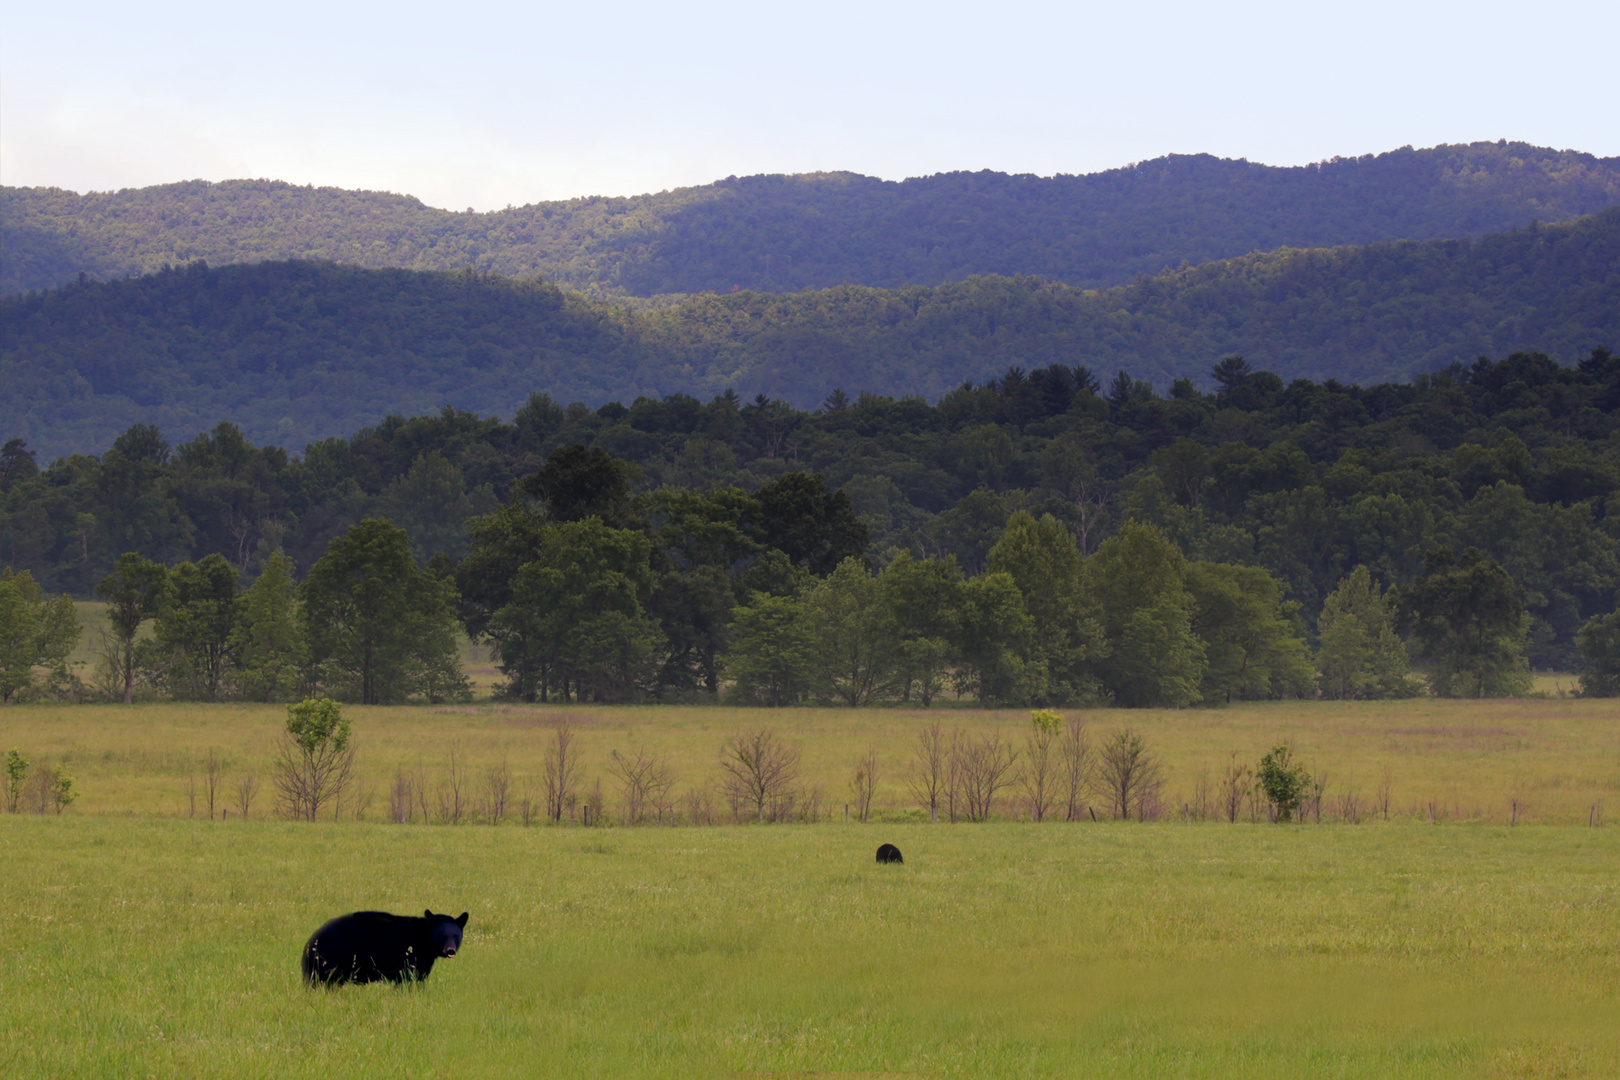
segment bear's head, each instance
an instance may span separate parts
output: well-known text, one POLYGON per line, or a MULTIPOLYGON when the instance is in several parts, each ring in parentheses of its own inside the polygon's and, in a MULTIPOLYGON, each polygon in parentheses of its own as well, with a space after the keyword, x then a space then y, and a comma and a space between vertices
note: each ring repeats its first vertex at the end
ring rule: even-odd
POLYGON ((450 958, 455 956, 462 942, 464 928, 468 920, 468 913, 464 912, 458 917, 452 918, 446 914, 436 914, 427 909, 423 914, 431 923, 429 934, 431 954, 438 957, 450 958))

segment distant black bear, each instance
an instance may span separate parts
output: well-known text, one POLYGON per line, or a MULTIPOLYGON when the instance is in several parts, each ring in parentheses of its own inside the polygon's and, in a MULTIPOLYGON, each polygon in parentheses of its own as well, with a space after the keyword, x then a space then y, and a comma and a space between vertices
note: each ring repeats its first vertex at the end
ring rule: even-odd
POLYGON ((302 953, 302 972, 309 984, 365 983, 383 980, 396 982, 425 980, 437 959, 454 957, 461 945, 468 912, 455 918, 427 910, 423 917, 401 916, 383 912, 363 911, 334 918, 318 929, 307 942, 302 953))
POLYGON ((878 848, 876 854, 876 861, 880 864, 903 864, 903 857, 897 846, 886 842, 878 848))

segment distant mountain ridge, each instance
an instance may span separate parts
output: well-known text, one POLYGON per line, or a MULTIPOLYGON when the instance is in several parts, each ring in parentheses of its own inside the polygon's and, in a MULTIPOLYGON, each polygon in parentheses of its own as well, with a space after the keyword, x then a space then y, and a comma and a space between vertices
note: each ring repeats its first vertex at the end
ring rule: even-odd
POLYGON ((1212 364, 1232 353, 1285 378, 1378 383, 1485 356, 1537 349, 1568 365, 1599 346, 1620 346, 1620 207, 1569 222, 1462 240, 1279 251, 1190 267, 1109 290, 1084 290, 1031 277, 984 276, 947 284, 887 290, 854 285, 792 293, 703 294, 640 312, 545 283, 484 273, 369 270, 309 260, 180 269, 131 280, 76 285, 0 300, 0 440, 20 435, 44 457, 102 447, 135 422, 154 423, 181 438, 229 419, 256 442, 292 446, 373 424, 390 414, 423 414, 444 406, 509 417, 536 391, 591 405, 681 393, 707 397, 731 388, 813 408, 830 390, 936 397, 964 382, 1055 363, 1086 365, 1103 378, 1121 370, 1166 392, 1178 377, 1205 383, 1212 364))
POLYGON ((469 268, 520 277, 536 275, 595 295, 640 297, 742 289, 777 293, 850 284, 887 288, 943 284, 979 275, 1030 275, 1079 287, 1110 287, 1171 268, 1277 249, 1476 236, 1540 222, 1564 221, 1620 203, 1620 159, 1500 142, 1400 150, 1297 167, 1275 167, 1202 155, 1174 155, 1090 175, 1049 177, 957 172, 893 182, 847 173, 757 176, 629 198, 581 198, 476 214, 433 209, 408 196, 262 181, 192 182, 83 195, 59 189, 0 187, 0 294, 46 288, 80 278, 115 279, 203 259, 215 265, 290 259, 321 259, 376 269, 451 270, 469 268))

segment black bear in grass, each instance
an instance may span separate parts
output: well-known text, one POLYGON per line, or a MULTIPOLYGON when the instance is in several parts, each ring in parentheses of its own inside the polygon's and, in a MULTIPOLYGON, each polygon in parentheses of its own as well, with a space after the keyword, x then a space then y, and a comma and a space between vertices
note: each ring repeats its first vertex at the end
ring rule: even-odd
POLYGON ((878 848, 876 854, 876 861, 880 864, 903 864, 903 857, 897 846, 886 842, 878 848))
POLYGON ((302 953, 302 972, 309 984, 365 983, 383 980, 396 982, 425 980, 437 959, 454 957, 461 945, 468 912, 454 918, 427 910, 422 917, 404 916, 365 910, 334 918, 318 929, 307 942, 302 953))

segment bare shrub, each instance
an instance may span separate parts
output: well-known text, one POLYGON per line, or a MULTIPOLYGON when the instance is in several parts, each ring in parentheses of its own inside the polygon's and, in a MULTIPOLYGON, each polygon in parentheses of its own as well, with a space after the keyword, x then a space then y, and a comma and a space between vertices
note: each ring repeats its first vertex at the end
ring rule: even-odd
POLYGON ((525 782, 517 806, 519 821, 525 827, 532 825, 541 815, 543 811, 543 802, 535 796, 532 783, 525 782))
POLYGON ((1355 790, 1353 786, 1347 784, 1345 789, 1334 802, 1339 821, 1354 825, 1359 824, 1362 813, 1361 797, 1355 790))
POLYGON ((600 776, 594 782, 592 787, 583 800, 584 824, 589 825, 600 825, 605 803, 600 776))
POLYGON ((918 730, 913 745, 913 758, 907 771, 906 780, 910 792, 921 807, 929 812, 931 822, 937 823, 940 800, 945 787, 948 752, 940 723, 936 721, 918 730))
POLYGON ((259 788, 258 778, 253 774, 249 773, 239 779, 235 788, 235 807, 238 811, 241 818, 245 820, 249 818, 252 805, 259 788))
POLYGON ((562 717, 556 725, 546 750, 543 775, 546 816, 554 823, 561 823, 565 814, 571 814, 576 801, 580 767, 575 746, 575 730, 567 717, 562 717))
POLYGON ((1099 752, 1098 768, 1100 783, 1109 801, 1112 815, 1128 820, 1134 812, 1139 820, 1152 820, 1158 815, 1160 792, 1163 782, 1163 766, 1157 755, 1151 751, 1145 739, 1128 726, 1115 732, 1102 746, 1099 752))
POLYGON ((186 791, 188 803, 188 818, 195 818, 198 795, 198 785, 196 771, 192 769, 187 772, 187 787, 186 791))
POLYGON ((652 812, 660 816, 667 805, 669 792, 676 780, 665 756, 653 753, 644 748, 637 748, 633 755, 624 755, 615 750, 610 753, 609 768, 618 781, 627 824, 634 825, 642 823, 652 812))
POLYGON ((1163 787, 1161 783, 1150 787, 1145 787, 1140 790, 1135 808, 1138 821, 1149 822, 1159 820, 1167 810, 1163 800, 1163 787))
POLYGON ((204 792, 209 820, 214 820, 222 773, 222 762, 215 748, 210 748, 203 763, 204 779, 204 792))
POLYGON ((991 730, 977 739, 965 738, 956 744, 958 763, 965 814, 970 821, 979 822, 987 821, 993 812, 998 793, 1013 779, 1010 775, 1018 756, 1017 750, 1003 740, 999 731, 991 730))
POLYGON ((689 788, 685 794, 685 803, 688 820, 692 825, 712 825, 715 818, 712 786, 707 782, 701 785, 695 785, 689 788))
POLYGON ((965 811, 965 778, 963 766, 964 748, 964 737, 959 729, 953 728, 949 742, 945 749, 945 765, 944 788, 949 821, 953 824, 958 820, 959 813, 965 811))
POLYGON ((436 788, 436 798, 439 821, 453 825, 459 824, 468 813, 470 800, 470 786, 459 742, 452 742, 447 750, 444 774, 436 788))
POLYGON ((413 777, 402 767, 398 767, 390 789, 389 798, 389 808, 390 820, 397 824, 406 824, 412 820, 415 795, 413 777))
POLYGON ((411 789, 421 821, 425 824, 432 822, 432 812, 429 801, 431 794, 424 766, 419 760, 412 778, 411 789))
POLYGON ((1386 821, 1390 819, 1390 814, 1392 783, 1392 770, 1387 765, 1383 772, 1377 792, 1376 799, 1376 809, 1386 821))
POLYGON ((1214 807, 1214 797, 1208 767, 1201 769, 1195 778, 1188 809, 1189 818, 1200 821, 1210 820, 1215 816, 1214 807))
POLYGON ((348 802, 349 810, 351 818, 356 821, 364 820, 367 812, 375 799, 376 787, 375 783, 362 783, 357 776, 351 787, 352 794, 348 802))
POLYGON ((748 809, 760 824, 765 822, 767 808, 775 809, 797 780, 800 758, 799 752, 786 744, 769 728, 759 728, 730 737, 722 747, 720 765, 724 774, 721 781, 722 791, 732 806, 734 816, 740 818, 741 810, 748 809))
POLYGON ((485 767, 482 779, 482 790, 480 794, 480 815, 491 824, 497 824, 507 816, 511 797, 512 781, 508 758, 503 754, 498 761, 485 767))
POLYGON ((1328 787, 1328 776, 1324 773, 1313 778, 1301 803, 1300 810, 1300 817, 1302 824, 1308 815, 1317 824, 1321 824, 1321 816, 1324 797, 1328 787))
POLYGON ((283 815, 299 820, 314 821, 329 803, 338 804, 352 779, 356 756, 348 721, 342 717, 338 705, 329 699, 317 699, 290 706, 287 726, 275 760, 275 782, 283 815))
POLYGON ((819 785, 811 785, 801 790, 796 800, 799 820, 807 824, 813 824, 828 816, 824 809, 826 797, 819 785))
POLYGON ((1065 725, 1060 745, 1062 796, 1066 821, 1080 821, 1087 811, 1084 802, 1087 793, 1094 783, 1095 759, 1084 721, 1076 720, 1065 725))
POLYGON ((1239 760, 1235 750, 1221 774, 1219 786, 1220 809, 1229 823, 1235 823, 1244 805, 1245 799, 1254 793, 1254 781, 1250 765, 1239 760))
POLYGON ((1018 775, 1019 785, 1022 789, 1033 821, 1043 822, 1053 808, 1057 798, 1059 783, 1059 760, 1061 752, 1054 756, 1053 749, 1064 727, 1062 716, 1051 710, 1043 709, 1032 712, 1030 730, 1026 735, 1023 766, 1018 775))
POLYGON ((858 820, 864 824, 869 820, 870 813, 879 773, 876 747, 869 747, 858 761, 852 776, 850 786, 856 806, 858 820))

